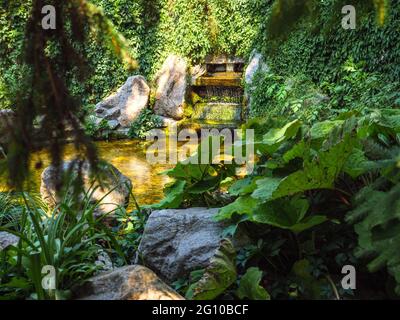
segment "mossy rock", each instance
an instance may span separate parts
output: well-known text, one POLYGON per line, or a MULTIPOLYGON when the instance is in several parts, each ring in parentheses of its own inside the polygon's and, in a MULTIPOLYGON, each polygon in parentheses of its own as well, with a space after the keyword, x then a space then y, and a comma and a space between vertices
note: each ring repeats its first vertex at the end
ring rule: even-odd
POLYGON ((241 122, 242 118, 242 106, 238 104, 226 103, 207 103, 202 104, 195 104, 194 111, 192 115, 192 120, 210 121, 214 121, 218 123, 230 123, 241 122))
POLYGON ((184 105, 184 116, 187 118, 191 118, 193 114, 194 110, 193 105, 186 103, 184 105))

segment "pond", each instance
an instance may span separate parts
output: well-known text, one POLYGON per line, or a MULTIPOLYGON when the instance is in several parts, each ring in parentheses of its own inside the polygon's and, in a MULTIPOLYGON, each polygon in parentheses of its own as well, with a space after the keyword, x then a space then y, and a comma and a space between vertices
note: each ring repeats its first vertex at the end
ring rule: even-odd
MULTIPOLYGON (((96 143, 100 158, 114 165, 117 169, 131 180, 133 184, 133 193, 138 201, 139 205, 143 205, 155 203, 163 198, 163 188, 170 180, 169 176, 159 174, 162 172, 173 167, 173 165, 165 164, 150 164, 146 158, 146 150, 148 145, 145 141, 139 140, 119 140, 115 141, 102 141, 96 143)), ((31 178, 32 182, 28 188, 33 192, 39 192, 42 171, 50 164, 50 159, 48 153, 44 150, 33 153, 31 163, 31 178), (41 163, 40 169, 36 169, 37 163, 41 163)), ((77 153, 72 145, 67 145, 65 152, 65 160, 70 160, 74 158, 77 153)), ((3 180, 0 184, 0 191, 7 191, 7 186, 3 180)))

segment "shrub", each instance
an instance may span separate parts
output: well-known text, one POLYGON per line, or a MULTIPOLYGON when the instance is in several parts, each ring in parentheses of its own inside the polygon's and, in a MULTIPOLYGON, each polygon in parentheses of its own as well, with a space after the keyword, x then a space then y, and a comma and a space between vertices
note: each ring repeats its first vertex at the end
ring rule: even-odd
POLYGON ((146 137, 146 133, 150 130, 152 129, 161 127, 163 123, 162 122, 161 118, 158 116, 153 114, 153 112, 149 109, 143 109, 137 118, 131 125, 128 134, 131 138, 138 138, 143 139, 146 137))
MULTIPOLYGON (((94 210, 98 207, 98 203, 92 204, 88 201, 77 203, 76 198, 68 194, 55 209, 49 212, 44 204, 26 194, 22 194, 23 201, 20 205, 21 216, 18 224, 9 223, 0 227, 0 231, 5 231, 20 237, 19 245, 10 247, 1 252, 0 259, 1 270, 0 275, 0 293, 3 298, 13 299, 18 298, 49 299, 62 299, 69 298, 71 294, 70 289, 76 285, 78 285, 101 269, 101 265, 95 264, 100 252, 106 252, 110 255, 116 251, 124 259, 122 251, 113 233, 102 223, 102 219, 110 213, 98 218, 94 218, 94 210), (56 273, 55 282, 55 290, 42 288, 42 268, 46 266, 53 266, 56 273), (115 251, 109 249, 111 246, 115 251)), ((90 199, 89 193, 85 199, 90 199)))

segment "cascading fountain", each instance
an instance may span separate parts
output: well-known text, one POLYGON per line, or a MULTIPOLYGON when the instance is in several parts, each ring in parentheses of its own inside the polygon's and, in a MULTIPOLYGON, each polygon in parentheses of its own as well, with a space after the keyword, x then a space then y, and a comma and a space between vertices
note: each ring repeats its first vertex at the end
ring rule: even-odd
POLYGON ((243 121, 244 97, 244 91, 242 87, 242 78, 244 66, 244 61, 240 58, 224 56, 211 56, 206 59, 205 66, 205 73, 196 79, 192 85, 192 98, 193 106, 192 121, 203 127, 236 127, 243 121))

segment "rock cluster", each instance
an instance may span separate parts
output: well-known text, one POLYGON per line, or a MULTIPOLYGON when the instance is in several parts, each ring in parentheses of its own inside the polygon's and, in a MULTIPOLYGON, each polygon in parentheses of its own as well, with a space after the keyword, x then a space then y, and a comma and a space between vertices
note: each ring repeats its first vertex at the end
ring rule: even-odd
POLYGON ((138 251, 138 258, 134 265, 117 268, 110 272, 101 274, 88 280, 86 284, 75 291, 77 299, 100 300, 177 300, 184 299, 167 285, 181 278, 187 277, 191 271, 206 268, 219 247, 222 236, 224 225, 214 221, 213 217, 219 209, 195 208, 188 209, 174 209, 154 211, 149 217, 138 251), (138 265, 139 260, 142 260, 145 266, 138 265))

